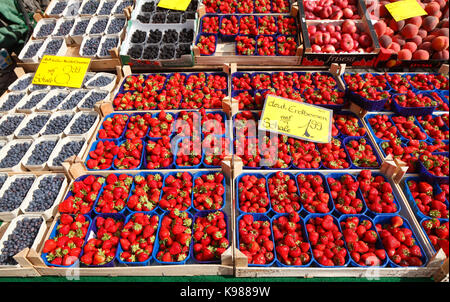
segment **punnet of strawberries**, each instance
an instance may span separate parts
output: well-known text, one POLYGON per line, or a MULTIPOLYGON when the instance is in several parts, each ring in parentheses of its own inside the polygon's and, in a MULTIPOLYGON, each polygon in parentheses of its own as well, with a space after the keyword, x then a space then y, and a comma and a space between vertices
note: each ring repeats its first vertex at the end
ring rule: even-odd
POLYGON ((434 85, 435 89, 442 90, 449 90, 449 79, 447 75, 441 74, 433 75, 435 74, 430 74, 429 81, 434 85))
POLYGON ((429 137, 433 139, 440 140, 449 140, 449 130, 447 125, 448 123, 448 112, 447 114, 434 116, 433 115, 419 116, 418 115, 417 120, 420 124, 429 137))
POLYGON ((382 114, 378 114, 376 115, 368 118, 368 120, 369 124, 372 129, 375 136, 380 139, 385 140, 389 140, 396 139, 398 136, 398 130, 395 125, 390 119, 388 115, 382 114))
POLYGON ((289 137, 288 140, 289 151, 291 155, 292 159, 292 164, 296 167, 300 169, 319 169, 321 164, 321 157, 315 143, 306 141, 299 139, 289 137))
POLYGON ((297 175, 297 179, 298 187, 299 191, 300 201, 304 209, 310 213, 328 213, 332 210, 329 205, 330 195, 326 189, 326 184, 325 183, 324 176, 318 173, 306 174, 301 173, 297 175))
POLYGON ((392 120, 400 133, 404 138, 411 140, 426 140, 427 138, 427 134, 423 131, 421 129, 417 123, 416 122, 416 118, 413 116, 392 116, 392 120))
POLYGON ((217 40, 216 36, 212 35, 200 35, 198 41, 196 45, 200 51, 201 56, 202 55, 211 55, 215 53, 217 40))
POLYGON ((156 238, 157 229, 159 224, 159 216, 155 214, 148 214, 142 212, 138 213, 134 213, 129 220, 123 227, 120 233, 120 238, 119 240, 121 251, 118 255, 121 261, 134 263, 139 262, 146 262, 151 258, 156 238))
POLYGON ((126 205, 129 210, 138 212, 143 211, 154 211, 159 204, 163 183, 163 175, 158 173, 150 173, 146 175, 141 175, 139 174, 134 176, 134 187, 128 200, 127 201, 126 205))
POLYGON ((356 216, 350 216, 340 222, 340 224, 348 250, 353 261, 362 266, 381 266, 385 261, 387 257, 386 252, 383 248, 379 248, 377 245, 381 243, 381 242, 371 220, 356 216))
POLYGON ((409 90, 404 94, 399 94, 394 96, 394 99, 400 107, 433 107, 437 106, 437 102, 435 101, 430 97, 424 94, 418 94, 412 91, 413 90, 409 90))
POLYGON ((379 166, 378 160, 373 149, 372 145, 368 143, 366 138, 360 138, 358 139, 352 139, 348 141, 347 140, 346 149, 354 166, 365 168, 371 167, 373 168, 379 166))
POLYGON ((340 114, 334 114, 334 125, 337 127, 341 134, 348 136, 365 136, 366 132, 366 129, 361 125, 359 120, 357 116, 352 115, 340 114))
POLYGON ((197 216, 194 221, 192 237, 193 239, 193 257, 198 261, 206 262, 213 261, 217 261, 221 259, 221 255, 226 251, 230 244, 228 238, 226 217, 222 211, 213 211, 204 216, 197 216))
POLYGON ((423 255, 420 247, 416 242, 415 236, 409 227, 407 227, 403 218, 399 216, 392 216, 387 223, 377 223, 375 226, 377 231, 380 236, 383 245, 390 259, 394 264, 405 267, 408 266, 421 266, 424 264, 422 260, 423 255))
POLYGON ((114 141, 108 141, 98 140, 95 150, 89 152, 89 157, 86 162, 86 168, 94 170, 106 170, 111 168, 113 161, 114 157, 118 154, 119 148, 114 141))
POLYGON ((198 177, 194 179, 193 196, 193 204, 196 209, 201 211, 206 210, 217 210, 221 209, 224 205, 225 201, 225 195, 224 176, 222 172, 211 172, 213 173, 203 174, 198 177))
POLYGON ((417 73, 419 74, 407 75, 406 76, 406 77, 413 87, 418 90, 424 91, 433 90, 434 88, 433 84, 430 81, 430 80, 432 76, 431 74, 417 73))
POLYGON ((156 252, 156 257, 159 261, 168 263, 175 262, 183 262, 189 257, 192 238, 193 220, 188 212, 182 212, 175 209, 165 214, 161 219, 161 225, 158 234, 159 248, 156 252))
POLYGON ((272 239, 272 231, 271 224, 268 218, 264 217, 259 219, 250 214, 245 214, 239 219, 238 224, 239 249, 248 259, 248 264, 257 265, 262 265, 271 264, 275 260, 274 249, 274 243, 272 239))
POLYGON ((278 213, 288 213, 295 212, 299 211, 301 207, 300 202, 300 198, 294 176, 280 171, 278 171, 270 176, 267 182, 271 206, 274 211, 278 213))
POLYGON ((145 146, 146 156, 145 154, 147 164, 145 169, 160 169, 167 168, 171 166, 173 162, 173 154, 171 150, 171 143, 170 145, 171 140, 169 136, 163 136, 162 138, 154 140, 148 140, 145 146))
POLYGON ((359 182, 352 175, 348 174, 344 174, 337 177, 328 176, 327 179, 328 186, 330 189, 331 196, 336 210, 343 214, 357 214, 361 213, 364 209, 364 203, 358 194, 359 192, 359 182))
POLYGON ((97 216, 94 222, 97 229, 93 237, 89 238, 83 248, 83 254, 80 259, 81 263, 88 266, 92 265, 97 266, 105 265, 114 260, 119 242, 120 238, 120 235, 124 222, 121 218, 117 219, 110 217, 97 216))
POLYGON ((231 144, 230 139, 226 137, 218 137, 214 135, 209 135, 204 138, 202 145, 204 156, 203 164, 216 167, 220 167, 222 162, 225 158, 231 154, 230 148, 231 144))
POLYGON ((160 208, 165 211, 185 211, 191 206, 192 202, 191 194, 193 189, 193 176, 188 172, 177 172, 169 175, 165 178, 163 188, 162 187, 163 194, 159 202, 160 208))
POLYGON ((436 193, 436 192, 432 185, 424 181, 410 180, 406 182, 406 183, 413 199, 417 207, 422 214, 429 217, 434 218, 439 218, 448 219, 449 217, 448 206, 445 204, 446 200, 445 192, 436 193))
POLYGON ((430 152, 426 151, 420 155, 419 159, 420 161, 428 172, 435 176, 440 177, 448 177, 449 175, 449 158, 447 153, 447 155, 439 154, 434 154, 430 152))
POLYGON ((56 229, 56 235, 53 237, 46 240, 43 247, 42 253, 45 254, 46 259, 51 265, 66 266, 71 266, 79 259, 90 224, 90 219, 81 214, 74 215, 64 214, 60 215, 56 229))
POLYGON ((141 163, 141 158, 143 150, 143 141, 138 138, 133 139, 127 139, 119 146, 119 150, 114 161, 114 166, 119 169, 136 169, 141 163))
POLYGON ((407 78, 401 75, 402 74, 395 73, 391 74, 385 73, 385 76, 389 84, 396 92, 401 93, 405 93, 411 90, 411 85, 407 79, 407 78))
POLYGON ((102 129, 99 129, 98 134, 98 138, 101 139, 116 139, 120 137, 123 133, 127 122, 129 118, 129 116, 125 114, 116 114, 111 117, 107 117, 102 123, 102 129))
POLYGON ((267 191, 267 183, 266 179, 263 174, 251 175, 246 174, 242 176, 239 181, 237 189, 238 191, 238 196, 239 208, 242 212, 251 213, 266 213, 269 209, 269 199, 267 191))
POLYGON ((364 200, 367 206, 372 212, 379 213, 394 213, 399 210, 396 203, 395 198, 391 184, 387 181, 385 177, 380 174, 373 175, 371 170, 364 170, 360 172, 357 178, 359 182, 360 191, 363 195, 364 200))
POLYGON ((433 218, 422 221, 422 226, 426 233, 429 240, 433 246, 436 251, 442 249, 448 258, 449 254, 449 221, 442 221, 436 218, 433 218))
POLYGON ((310 245, 303 230, 301 217, 297 212, 293 212, 288 215, 284 214, 273 220, 273 224, 272 226, 275 245, 275 250, 278 261, 286 265, 301 266, 308 265, 312 258, 310 247, 310 245))
POLYGON ((110 174, 106 177, 106 181, 101 194, 95 206, 95 211, 98 213, 114 213, 123 212, 130 192, 131 186, 133 182, 133 177, 129 175, 125 174, 110 174))

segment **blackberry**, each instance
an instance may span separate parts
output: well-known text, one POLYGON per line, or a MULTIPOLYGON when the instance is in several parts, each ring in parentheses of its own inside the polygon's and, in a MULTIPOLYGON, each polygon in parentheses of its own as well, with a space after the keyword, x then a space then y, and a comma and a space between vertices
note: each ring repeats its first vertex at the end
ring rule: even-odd
POLYGON ((8 237, 6 241, 4 241, 3 247, 0 253, 0 265, 18 265, 17 261, 12 257, 14 256, 26 248, 32 247, 41 226, 43 222, 43 218, 30 218, 26 217, 18 221, 16 226, 12 233, 8 237))
POLYGON ((192 0, 189 5, 187 9, 186 10, 186 11, 191 12, 195 12, 197 10, 198 6, 198 0, 192 0))
POLYGON ((170 13, 167 15, 166 22, 167 23, 175 23, 177 24, 181 22, 181 13, 170 13))
POLYGON ((7 97, 6 101, 4 102, 0 108, 0 111, 8 111, 14 108, 17 104, 25 95, 25 93, 21 93, 17 94, 8 94, 7 97))
POLYGON ((148 60, 152 60, 157 59, 159 52, 159 47, 156 45, 148 45, 144 50, 143 55, 143 59, 148 60))
POLYGON ((171 29, 167 30, 164 33, 163 40, 162 38, 163 43, 170 44, 176 43, 178 40, 178 34, 177 30, 171 29))
POLYGON ((79 36, 83 35, 86 31, 86 29, 89 23, 89 19, 85 19, 87 20, 81 20, 77 23, 76 24, 73 30, 73 36, 79 36))
POLYGON ((175 46, 173 45, 165 45, 161 48, 159 58, 162 59, 173 59, 175 56, 175 46))
POLYGON ((43 55, 56 55, 60 49, 64 40, 62 39, 54 39, 49 42, 48 43, 44 51, 43 50, 43 55))
POLYGON ((92 26, 89 32, 89 34, 100 34, 104 32, 106 28, 108 21, 108 19, 104 18, 100 19, 98 19, 92 26))
POLYGON ((148 34, 148 38, 147 43, 154 44, 159 43, 161 41, 162 37, 162 31, 161 31, 157 29, 153 30, 149 30, 148 34))
POLYGON ((95 56, 98 50, 101 38, 100 37, 96 37, 94 38, 88 38, 88 39, 85 43, 83 49, 83 55, 88 56, 95 56))
POLYGON ((42 46, 44 42, 45 41, 40 41, 29 44, 29 45, 26 52, 25 53, 23 57, 26 58, 30 58, 36 55, 39 50, 42 46))
POLYGON ((143 46, 141 45, 134 45, 129 49, 127 53, 131 58, 135 59, 139 59, 141 57, 143 49, 143 46))
POLYGON ((62 175, 57 175, 55 176, 47 176, 42 178, 39 183, 37 189, 33 191, 30 203, 26 209, 27 212, 43 212, 51 208, 55 201, 58 195, 61 188, 62 184, 65 179, 62 175))
POLYGON ((86 133, 91 129, 95 122, 97 118, 97 116, 93 114, 82 114, 77 118, 71 126, 69 133, 70 134, 72 135, 77 134, 82 134, 86 133))
POLYGON ((141 43, 145 42, 146 38, 146 32, 140 30, 136 30, 133 34, 131 38, 131 42, 134 43, 141 43))
POLYGON ((40 114, 35 116, 35 117, 28 121, 27 125, 19 131, 19 136, 25 136, 34 135, 40 132, 40 131, 48 121, 50 119, 50 115, 48 114, 40 114))
POLYGON ((84 143, 84 140, 80 141, 71 141, 65 144, 61 149, 59 154, 53 160, 52 165, 55 166, 61 166, 62 162, 63 162, 70 157, 74 155, 78 155, 84 143))
POLYGON ((171 10, 169 9, 160 7, 156 7, 156 12, 160 12, 167 13, 171 10))
POLYGON ((190 54, 191 52, 190 48, 191 44, 179 44, 176 51, 176 57, 179 58, 183 55, 190 54))
POLYGON ((155 4, 152 0, 151 2, 147 2, 142 5, 142 12, 146 12, 150 13, 154 11, 155 9, 155 4))
POLYGON ((142 23, 148 24, 150 21, 150 19, 151 15, 145 14, 141 14, 137 16, 137 20, 141 22, 142 23))
POLYGON ((152 22, 150 23, 156 24, 160 24, 165 23, 166 18, 166 14, 164 13, 155 13, 152 18, 152 22))
POLYGON ((11 168, 15 166, 20 163, 21 160, 31 145, 31 143, 25 142, 23 143, 18 143, 11 147, 8 151, 6 155, 0 162, 0 168, 11 168))
POLYGON ((52 152, 56 146, 57 142, 56 140, 49 140, 47 141, 41 141, 40 143, 36 144, 26 164, 27 165, 36 165, 34 166, 45 164, 43 163, 47 162, 52 152))
POLYGON ((179 43, 192 43, 192 42, 194 38, 194 30, 192 29, 188 29, 184 28, 179 34, 179 43))
POLYGON ((46 126, 45 130, 42 135, 57 135, 62 133, 68 125, 72 119, 73 118, 73 114, 67 114, 59 116, 58 116, 51 119, 46 126))
POLYGON ((99 56, 103 57, 110 56, 110 55, 109 51, 114 48, 117 48, 119 43, 119 41, 118 37, 112 37, 110 38, 106 38, 102 44, 101 45, 100 52, 99 56))
POLYGON ((25 115, 15 115, 13 116, 7 116, 5 120, 0 124, 0 136, 7 136, 12 135, 19 125, 23 120, 25 117, 25 115))

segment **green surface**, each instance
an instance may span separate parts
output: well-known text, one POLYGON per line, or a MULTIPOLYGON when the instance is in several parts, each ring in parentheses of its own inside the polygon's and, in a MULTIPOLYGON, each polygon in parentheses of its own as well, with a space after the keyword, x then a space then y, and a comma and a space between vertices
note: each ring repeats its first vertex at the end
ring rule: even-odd
POLYGON ((64 277, 60 277, 44 276, 46 277, 24 278, 0 278, 0 282, 68 282, 66 281, 75 282, 156 282, 331 282, 329 281, 336 282, 433 282, 432 278, 381 278, 378 280, 368 280, 364 278, 237 278, 230 276, 206 276, 184 277, 80 277, 79 280, 68 280, 64 277))

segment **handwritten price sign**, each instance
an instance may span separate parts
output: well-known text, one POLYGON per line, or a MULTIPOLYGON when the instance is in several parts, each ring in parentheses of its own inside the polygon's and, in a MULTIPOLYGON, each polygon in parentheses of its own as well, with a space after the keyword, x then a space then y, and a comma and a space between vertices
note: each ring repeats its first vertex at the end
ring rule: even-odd
POLYGON ((419 4, 416 0, 403 0, 401 1, 394 2, 386 4, 385 3, 385 7, 397 22, 403 20, 408 19, 413 17, 427 15, 427 13, 419 4))
POLYGON ((158 7, 175 10, 186 11, 191 1, 192 0, 160 0, 158 4, 158 7))
POLYGON ((279 97, 272 95, 267 95, 259 125, 260 130, 273 132, 309 141, 320 143, 327 143, 331 141, 332 119, 333 110, 328 109, 279 97))
POLYGON ((32 83, 38 85, 63 86, 61 87, 81 88, 85 75, 89 68, 91 59, 87 58, 54 56, 45 55, 41 61, 33 79, 32 83))

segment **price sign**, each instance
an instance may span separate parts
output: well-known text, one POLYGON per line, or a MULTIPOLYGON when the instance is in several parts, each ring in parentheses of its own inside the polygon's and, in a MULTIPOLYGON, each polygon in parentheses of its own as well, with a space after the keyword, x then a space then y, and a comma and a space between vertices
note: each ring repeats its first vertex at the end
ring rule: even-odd
POLYGON ((385 6, 396 22, 403 20, 414 17, 420 16, 427 15, 427 13, 419 4, 416 0, 403 0, 386 4, 385 6))
POLYGON ((32 83, 38 85, 43 85, 58 86, 76 88, 81 88, 85 75, 89 68, 91 60, 90 58, 71 57, 53 56, 45 55, 42 59, 33 79, 32 83))
POLYGON ((160 0, 158 4, 158 7, 175 10, 186 11, 191 1, 192 0, 160 0))
POLYGON ((286 135, 304 140, 320 143, 327 143, 331 141, 332 121, 332 110, 292 100, 271 95, 267 95, 259 124, 259 129, 286 135))

